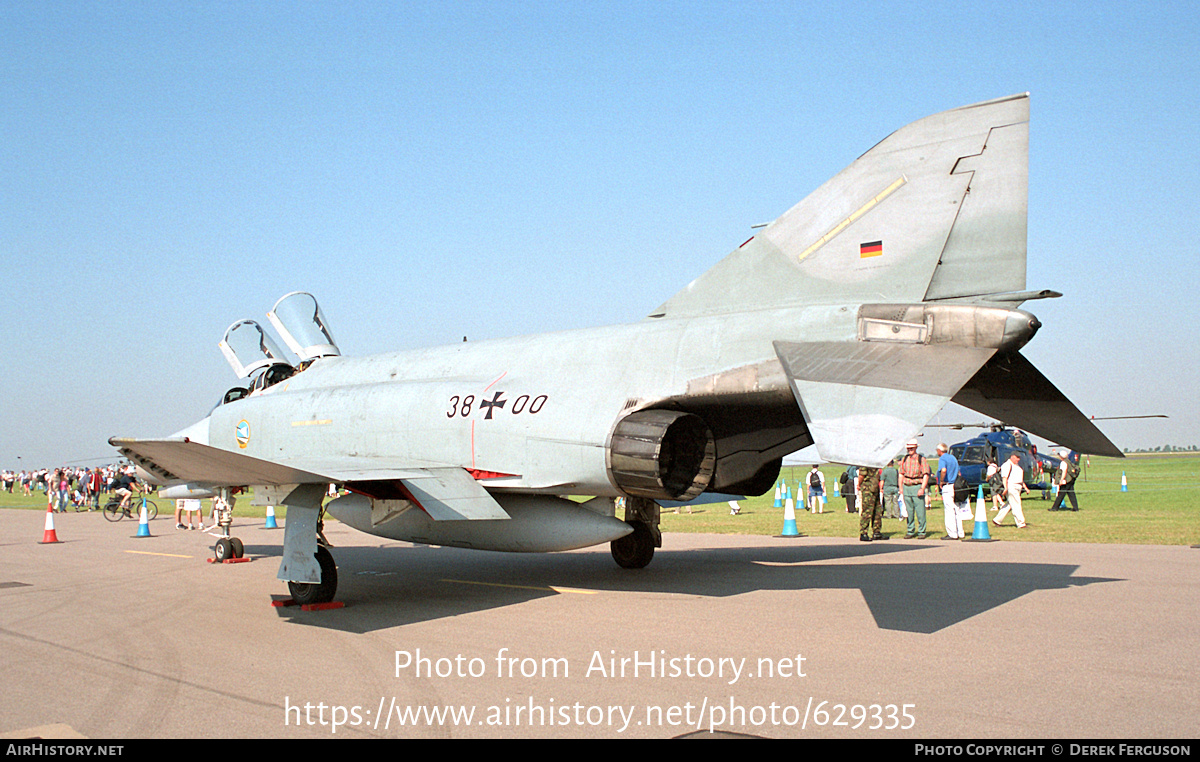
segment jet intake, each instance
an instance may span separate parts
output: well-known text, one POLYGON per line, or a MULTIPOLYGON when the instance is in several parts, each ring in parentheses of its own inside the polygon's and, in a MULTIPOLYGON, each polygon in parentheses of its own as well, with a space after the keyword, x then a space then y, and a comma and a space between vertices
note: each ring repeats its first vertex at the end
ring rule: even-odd
POLYGON ((693 414, 664 410, 641 410, 624 417, 614 428, 609 447, 609 469, 615 485, 629 496, 680 501, 692 500, 707 488, 713 475, 716 457, 714 436, 702 418, 693 414))

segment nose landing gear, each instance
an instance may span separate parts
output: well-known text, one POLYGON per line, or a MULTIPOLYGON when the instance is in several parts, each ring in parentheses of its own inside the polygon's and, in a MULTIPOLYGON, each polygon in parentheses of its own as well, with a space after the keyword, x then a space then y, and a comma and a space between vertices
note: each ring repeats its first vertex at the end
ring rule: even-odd
POLYGON ((244 543, 238 538, 230 536, 230 529, 232 525, 232 512, 236 499, 228 488, 221 488, 213 499, 214 509, 217 524, 221 529, 223 536, 218 539, 214 547, 214 560, 219 563, 244 557, 244 543))

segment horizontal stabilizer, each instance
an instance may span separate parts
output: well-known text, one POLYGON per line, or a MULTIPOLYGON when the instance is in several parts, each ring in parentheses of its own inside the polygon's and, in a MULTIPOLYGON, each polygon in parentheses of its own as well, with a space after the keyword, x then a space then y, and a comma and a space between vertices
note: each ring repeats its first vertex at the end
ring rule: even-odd
POLYGON ((818 342, 796 343, 777 341, 775 347, 821 457, 824 461, 880 467, 902 450, 905 441, 913 437, 994 353, 995 349, 980 347, 912 345, 868 342, 818 342))
POLYGON ((997 355, 982 367, 951 400, 975 411, 1082 453, 1123 458, 1122 453, 1110 440, 1019 352, 997 355))

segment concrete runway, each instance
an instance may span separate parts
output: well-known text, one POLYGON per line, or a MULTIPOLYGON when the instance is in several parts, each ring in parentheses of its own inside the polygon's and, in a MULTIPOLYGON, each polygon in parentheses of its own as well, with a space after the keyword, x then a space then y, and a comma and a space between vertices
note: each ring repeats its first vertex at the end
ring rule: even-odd
POLYGON ((1200 705, 1200 550, 1184 547, 888 540, 883 542, 669 534, 650 567, 634 573, 614 566, 606 547, 553 555, 513 555, 386 543, 333 522, 326 527, 340 574, 339 610, 312 612, 270 606, 287 588, 275 578, 284 534, 241 519, 235 529, 254 562, 220 566, 207 563, 213 537, 174 529, 169 514, 151 523, 152 538, 135 538, 136 523, 107 523, 99 513, 56 515, 57 545, 40 545, 45 513, 0 509, 0 655, 6 689, 0 697, 0 734, 97 738, 278 737, 675 737, 710 729, 769 737, 928 738, 1193 738, 1200 705))

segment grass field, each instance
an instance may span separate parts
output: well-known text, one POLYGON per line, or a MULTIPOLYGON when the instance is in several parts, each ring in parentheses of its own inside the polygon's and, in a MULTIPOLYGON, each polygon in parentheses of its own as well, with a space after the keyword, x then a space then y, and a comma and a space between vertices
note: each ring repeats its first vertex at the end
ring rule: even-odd
MULTIPOLYGON (((1092 458, 1076 486, 1081 512, 1047 512, 1051 502, 1040 500, 1032 492, 1023 502, 1028 528, 1018 531, 1009 517, 1004 527, 989 526, 992 537, 1002 540, 1179 545, 1200 545, 1200 454, 1135 454, 1124 459, 1092 458), (1121 492, 1122 472, 1127 476, 1128 492, 1121 492)), ((773 494, 741 501, 741 513, 733 517, 725 503, 696 506, 691 513, 677 514, 666 508, 661 515, 663 532, 702 532, 776 536, 783 528, 783 509, 773 508, 773 494)), ((812 515, 802 509, 795 512, 801 534, 825 537, 858 537, 858 514, 846 514, 844 499, 830 497, 824 514, 812 515)), ((0 492, 0 508, 20 508, 45 511, 46 499, 40 492, 28 497, 0 492)), ((935 538, 944 535, 940 498, 935 497, 928 519, 929 536, 935 538)), ((784 467, 782 475, 794 491, 809 469, 805 467, 784 467)), ((250 506, 248 498, 241 498, 234 515, 247 518, 262 517, 266 509, 250 506)), ((904 521, 883 519, 884 536, 901 536, 905 529, 904 521)), ((171 501, 159 499, 159 522, 170 521, 174 507, 171 501)), ((830 491, 842 467, 822 467, 830 491)), ((964 531, 970 536, 974 522, 964 521, 964 531)), ((275 511, 281 519, 287 514, 282 506, 275 511)))
MULTIPOLYGON (((1039 499, 1034 492, 1024 497, 1023 506, 1028 528, 1018 531, 1009 516, 1004 527, 989 526, 991 537, 1004 540, 1182 545, 1200 544, 1200 455, 1190 454, 1133 455, 1123 459, 1093 458, 1075 485, 1081 511, 1048 512, 1051 502, 1039 499), (1128 492, 1121 492, 1121 473, 1127 476, 1128 492)), ((777 535, 783 528, 783 510, 775 508, 773 494, 741 501, 741 513, 733 517, 724 503, 696 507, 691 515, 663 511, 662 530, 777 535)), ((844 498, 829 498, 823 514, 810 515, 807 511, 796 510, 799 531, 804 535, 828 537, 858 537, 858 514, 846 514, 844 498)), ((940 498, 935 496, 927 521, 929 537, 941 537, 945 532, 940 498)), ((807 477, 808 467, 783 468, 782 475, 795 493, 798 481, 807 477)), ((904 535, 905 521, 884 519, 883 535, 904 535)), ((822 467, 828 491, 844 469, 838 466, 822 467)), ((973 521, 964 521, 964 530, 969 537, 973 529, 973 521)))

